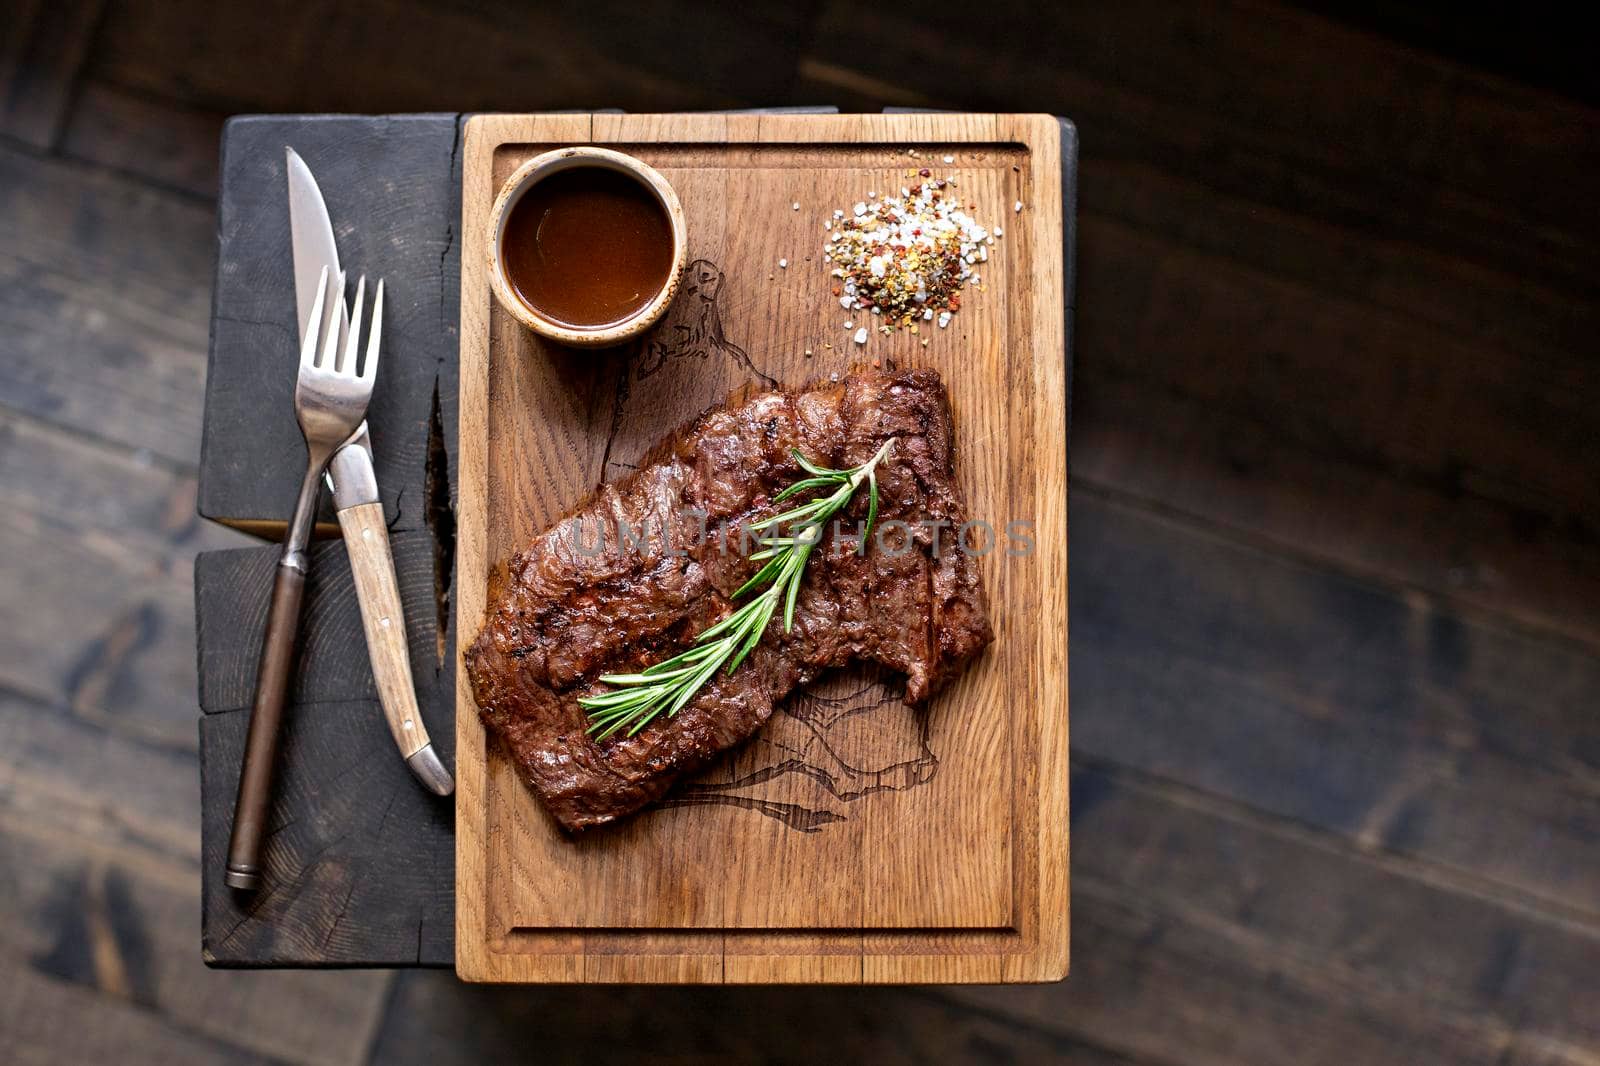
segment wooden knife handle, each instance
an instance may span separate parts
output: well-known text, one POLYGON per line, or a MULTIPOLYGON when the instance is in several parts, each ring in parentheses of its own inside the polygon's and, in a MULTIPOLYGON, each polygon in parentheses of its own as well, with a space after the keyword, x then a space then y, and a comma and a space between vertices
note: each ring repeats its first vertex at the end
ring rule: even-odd
POLYGON ((297 563, 286 561, 279 563, 270 602, 229 845, 225 882, 233 888, 254 889, 260 882, 260 857, 279 749, 280 730, 294 654, 305 576, 297 563))
POLYGON ((431 742, 419 712, 408 653, 404 616, 381 503, 355 505, 337 512, 352 569, 374 675, 384 715, 402 755, 409 759, 431 742))

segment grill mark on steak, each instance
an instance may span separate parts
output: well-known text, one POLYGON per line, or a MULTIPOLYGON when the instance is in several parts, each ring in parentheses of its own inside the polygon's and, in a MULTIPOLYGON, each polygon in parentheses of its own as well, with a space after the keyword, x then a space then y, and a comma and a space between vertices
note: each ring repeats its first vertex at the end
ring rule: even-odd
POLYGON ((514 757, 521 775, 564 829, 575 831, 615 821, 661 798, 675 781, 752 736, 789 692, 829 668, 865 658, 906 674, 906 703, 922 704, 993 639, 978 564, 958 543, 967 510, 955 480, 951 419, 945 386, 933 370, 862 373, 789 391, 765 392, 712 409, 659 443, 626 479, 606 485, 509 561, 491 580, 486 618, 465 659, 481 717, 514 757), (725 553, 714 535, 694 545, 700 511, 708 528, 736 530, 775 511, 770 498, 804 474, 789 452, 795 447, 813 461, 840 469, 860 465, 890 436, 897 444, 879 468, 880 523, 905 522, 911 547, 901 555, 874 545, 859 555, 849 530, 865 519, 867 493, 858 491, 847 511, 843 538, 827 530, 806 571, 789 634, 776 616, 757 648, 732 676, 720 671, 674 718, 658 717, 636 736, 593 740, 577 698, 605 690, 600 674, 634 671, 688 647, 694 635, 735 609, 730 596, 754 570, 732 537, 725 553), (950 522, 951 544, 935 553, 934 531, 913 524, 924 519, 950 522), (653 528, 642 546, 621 547, 619 533, 648 520, 653 528), (603 551, 590 543, 600 529, 605 533, 603 551))

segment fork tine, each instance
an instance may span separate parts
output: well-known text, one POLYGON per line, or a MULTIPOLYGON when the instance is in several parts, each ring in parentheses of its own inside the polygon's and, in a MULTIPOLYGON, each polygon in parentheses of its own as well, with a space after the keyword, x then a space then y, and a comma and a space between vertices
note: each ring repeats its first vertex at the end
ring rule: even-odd
POLYGON ((377 286, 366 354, 360 377, 370 383, 374 378, 379 357, 383 310, 384 282, 381 277, 377 286))
POLYGON ((355 377, 357 372, 357 364, 358 344, 364 300, 365 278, 364 273, 359 280, 353 308, 350 317, 350 326, 344 352, 338 367, 338 372, 355 377))
MULTIPOLYGON (((332 320, 323 347, 319 368, 331 373, 337 370, 339 335, 338 325, 339 321, 338 308, 335 306, 332 320)), ((336 286, 335 295, 342 305, 345 275, 341 270, 335 279, 331 279, 336 286)))
POLYGON ((319 332, 324 310, 329 268, 325 265, 322 270, 312 311, 308 322, 302 348, 301 367, 313 367, 316 361, 319 332))

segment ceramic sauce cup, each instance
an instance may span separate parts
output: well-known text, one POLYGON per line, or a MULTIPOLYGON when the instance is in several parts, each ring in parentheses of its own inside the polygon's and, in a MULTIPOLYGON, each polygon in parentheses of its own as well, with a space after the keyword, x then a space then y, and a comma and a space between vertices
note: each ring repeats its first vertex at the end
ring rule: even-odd
POLYGON ((619 345, 645 332, 660 319, 677 293, 687 257, 686 227, 680 202, 669 183, 655 169, 626 154, 602 148, 574 147, 545 152, 521 165, 503 184, 492 210, 489 271, 492 290, 502 306, 525 327, 557 343, 587 348, 619 345))

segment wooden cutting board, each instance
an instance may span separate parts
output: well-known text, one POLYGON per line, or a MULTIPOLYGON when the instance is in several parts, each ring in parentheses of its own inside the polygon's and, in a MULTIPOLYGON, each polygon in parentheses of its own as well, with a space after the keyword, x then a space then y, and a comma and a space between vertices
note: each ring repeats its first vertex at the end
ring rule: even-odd
POLYGON ((754 740, 622 827, 565 838, 481 727, 464 668, 457 680, 457 972, 467 980, 549 982, 1010 982, 1060 979, 1068 965, 1067 440, 1062 275, 1061 129, 1054 117, 1025 115, 634 115, 480 116, 467 123, 464 143, 457 644, 471 642, 483 618, 488 572, 606 480, 621 477, 653 441, 737 387, 768 381, 796 384, 865 363, 938 368, 948 384, 956 421, 958 475, 972 515, 1003 531, 1009 522, 1030 523, 1031 554, 1006 540, 982 558, 997 640, 985 655, 920 713, 900 704, 901 679, 862 669, 827 678, 792 697, 754 740), (521 328, 493 302, 486 277, 490 209, 501 182, 532 154, 571 144, 611 145, 655 165, 677 189, 689 223, 690 274, 668 317, 644 342, 608 354, 555 348, 521 328), (825 219, 879 191, 911 186, 920 167, 956 179, 978 222, 1005 232, 950 324, 853 343, 822 254, 825 219))

